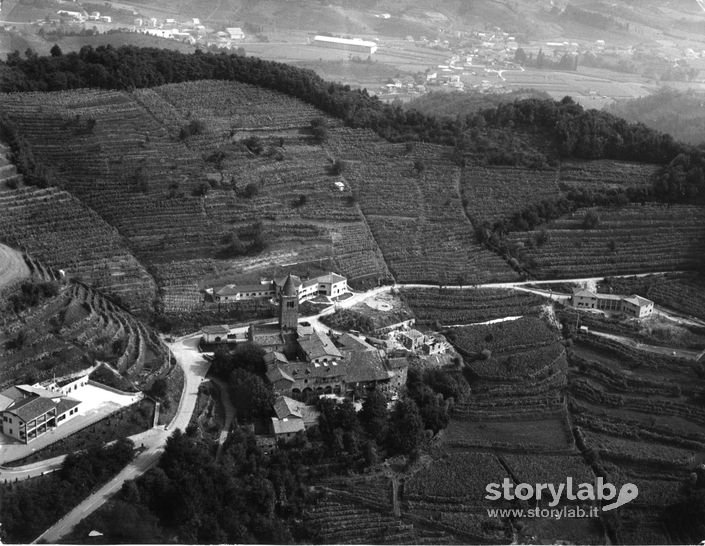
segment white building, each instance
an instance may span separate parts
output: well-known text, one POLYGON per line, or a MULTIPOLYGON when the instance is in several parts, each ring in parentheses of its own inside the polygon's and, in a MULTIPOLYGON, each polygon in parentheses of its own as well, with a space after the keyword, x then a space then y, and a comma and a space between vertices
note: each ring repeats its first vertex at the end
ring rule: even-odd
POLYGON ((244 33, 240 27, 229 27, 231 28, 226 28, 226 31, 228 35, 231 40, 242 40, 246 37, 244 33))
POLYGON ((366 41, 358 38, 350 39, 327 36, 322 36, 318 35, 314 37, 313 44, 316 45, 336 49, 340 49, 348 51, 371 55, 376 52, 378 47, 376 43, 371 41, 366 41))
POLYGON ((601 294, 583 289, 575 291, 572 296, 571 303, 573 307, 580 309, 593 309, 612 312, 620 312, 635 318, 644 318, 650 316, 653 312, 654 302, 637 295, 628 296, 609 294, 601 294))

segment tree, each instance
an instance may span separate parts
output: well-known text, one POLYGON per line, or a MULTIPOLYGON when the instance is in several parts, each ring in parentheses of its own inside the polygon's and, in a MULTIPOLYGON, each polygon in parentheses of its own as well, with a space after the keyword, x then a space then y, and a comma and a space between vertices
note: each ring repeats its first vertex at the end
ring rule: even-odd
POLYGON ((519 47, 515 52, 514 61, 519 64, 522 65, 526 64, 527 60, 527 56, 525 51, 523 48, 519 47))
POLYGON ((417 449, 421 442, 423 437, 423 421, 417 405, 410 397, 405 397, 397 402, 390 416, 389 429, 387 440, 388 445, 391 452, 399 454, 408 454, 417 449))
POLYGON ((385 397, 379 390, 374 390, 369 394, 367 398, 363 403, 362 409, 359 414, 359 420, 367 434, 371 436, 378 443, 382 444, 387 431, 388 423, 388 419, 387 402, 385 397))
POLYGON ((165 378, 157 378, 153 383, 148 392, 149 395, 157 399, 162 400, 166 397, 168 390, 168 384, 165 378))
POLYGON ((59 44, 53 44, 55 45, 51 48, 50 53, 52 57, 59 57, 63 55, 63 53, 61 49, 58 45, 59 44))
POLYGON ((270 413, 274 400, 274 396, 269 386, 265 383, 261 377, 241 368, 235 368, 230 374, 228 382, 230 388, 231 398, 237 411, 238 417, 247 420, 260 417, 264 417, 270 413))
POLYGON ((330 172, 331 174, 336 176, 342 174, 345 170, 345 164, 342 160, 338 159, 336 159, 333 163, 330 168, 330 172))
POLYGON ((598 226, 600 222, 600 218, 597 212, 593 210, 589 210, 585 215, 581 224, 583 229, 594 229, 598 226))
POLYGON ((313 135, 317 142, 321 143, 326 141, 328 137, 328 127, 327 120, 322 117, 316 117, 311 120, 311 130, 313 135))
POLYGON ((249 151, 255 155, 261 154, 264 149, 264 146, 262 142, 261 138, 255 135, 253 135, 241 141, 249 151))
POLYGON ((414 160, 414 162, 413 166, 415 173, 419 174, 423 173, 425 169, 426 168, 425 163, 422 159, 418 158, 414 160))

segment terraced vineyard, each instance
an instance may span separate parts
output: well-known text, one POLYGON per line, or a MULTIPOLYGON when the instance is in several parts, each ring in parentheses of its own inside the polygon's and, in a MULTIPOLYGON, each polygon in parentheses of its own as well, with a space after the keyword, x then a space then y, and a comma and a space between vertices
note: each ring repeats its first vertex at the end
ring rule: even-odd
POLYGON ((487 289, 483 288, 470 290, 440 289, 405 289, 401 291, 401 297, 414 313, 419 324, 432 324, 439 320, 442 325, 455 325, 479 322, 512 316, 519 316, 538 313, 545 299, 533 294, 507 289, 487 289))
POLYGON ((3 294, 0 312, 2 331, 0 338, 0 360, 3 364, 0 374, 0 388, 5 388, 18 381, 33 382, 68 374, 93 366, 96 359, 109 363, 127 378, 139 384, 155 374, 167 371, 170 367, 166 348, 155 332, 105 298, 98 292, 81 283, 54 281, 56 275, 37 261, 27 258, 33 274, 29 282, 53 282, 58 290, 56 296, 45 298, 38 304, 17 312, 13 310, 12 296, 20 291, 20 286, 13 292, 3 294))
POLYGON ((508 236, 509 241, 523 250, 524 261, 530 264, 531 269, 538 278, 564 278, 694 269, 701 265, 705 247, 705 207, 682 205, 633 204, 619 209, 596 208, 599 224, 594 229, 583 229, 583 222, 589 209, 580 209, 541 228, 546 234, 544 245, 536 246, 530 242, 538 236, 539 231, 513 233, 508 236))
POLYGON ((135 312, 149 312, 156 295, 156 284, 144 267, 138 262, 119 233, 92 210, 67 192, 53 188, 42 189, 21 186, 14 190, 0 187, 0 232, 3 242, 32 254, 50 267, 64 270, 68 277, 80 280, 104 291, 135 312))
POLYGON ((540 170, 517 167, 501 167, 497 166, 487 167, 471 165, 463 170, 462 183, 462 192, 467 213, 474 223, 479 225, 485 222, 493 223, 511 217, 517 210, 521 210, 528 204, 556 198, 559 192, 559 187, 557 182, 558 174, 555 170, 540 170))
POLYGON ((473 228, 464 213, 459 191, 460 169, 447 161, 447 150, 439 146, 417 145, 411 156, 407 156, 398 145, 379 145, 377 154, 357 162, 351 161, 345 177, 359 197, 360 207, 381 249, 390 270, 398 282, 434 282, 453 283, 461 275, 469 281, 511 280, 518 277, 500 258, 482 247, 474 239, 473 228), (415 164, 424 166, 420 170, 415 164))
POLYGON ((574 161, 565 161, 561 162, 558 180, 559 187, 563 190, 580 189, 603 190, 614 188, 637 188, 650 187, 653 183, 659 169, 657 165, 608 160, 574 161))
POLYGON ((669 543, 670 537, 663 523, 663 508, 683 500, 682 487, 705 449, 705 414, 699 401, 705 392, 696 367, 692 361, 646 354, 596 336, 581 336, 569 360, 570 407, 578 445, 581 450, 593 457, 593 470, 613 483, 634 482, 639 489, 638 499, 619 510, 619 524, 616 538, 621 543, 669 543))

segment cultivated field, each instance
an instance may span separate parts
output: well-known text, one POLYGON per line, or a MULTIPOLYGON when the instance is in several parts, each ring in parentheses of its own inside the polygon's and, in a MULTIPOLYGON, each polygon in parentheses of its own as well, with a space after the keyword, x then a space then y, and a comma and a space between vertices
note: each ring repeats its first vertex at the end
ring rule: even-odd
POLYGON ((415 314, 418 324, 432 324, 438 321, 444 326, 465 324, 485 321, 512 316, 519 316, 538 313, 544 300, 540 297, 532 294, 505 289, 479 289, 469 290, 439 289, 406 289, 401 291, 402 298, 415 314))
POLYGON ((541 227, 547 236, 547 241, 539 247, 534 247, 530 240, 538 235, 539 230, 512 234, 508 237, 511 242, 524 248, 526 258, 532 262, 531 270, 540 278, 567 278, 584 276, 620 274, 660 271, 687 270, 698 267, 705 251, 705 208, 687 205, 632 204, 622 208, 594 208, 599 217, 599 224, 594 229, 584 229, 583 222, 588 209, 581 209, 541 227))
POLYGON ((581 336, 569 359, 569 396, 571 415, 577 443, 581 450, 593 460, 592 467, 614 483, 634 482, 639 488, 639 498, 619 511, 620 526, 616 538, 622 543, 668 543, 669 536, 663 524, 662 513, 664 507, 682 500, 682 487, 705 449, 705 415, 699 401, 703 394, 699 372, 692 362, 646 354, 595 336, 581 336))
POLYGON ((96 359, 107 363, 129 380, 141 384, 150 377, 168 371, 169 365, 166 348, 154 331, 86 285, 74 282, 59 284, 41 263, 27 258, 33 274, 30 282, 55 282, 58 289, 57 295, 42 299, 38 303, 20 311, 15 310, 12 297, 22 292, 20 287, 4 292, 0 304, 0 325, 2 329, 0 336, 0 360, 3 364, 0 374, 0 390, 20 381, 31 383, 76 372, 94 365, 96 359))

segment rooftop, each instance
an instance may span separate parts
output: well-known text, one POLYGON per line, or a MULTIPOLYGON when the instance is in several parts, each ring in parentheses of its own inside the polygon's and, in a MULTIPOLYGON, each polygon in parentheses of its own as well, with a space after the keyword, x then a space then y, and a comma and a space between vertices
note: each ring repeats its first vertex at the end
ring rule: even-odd
POLYGON ((316 279, 319 283, 336 283, 346 281, 346 278, 342 276, 332 272, 328 273, 328 274, 321 276, 316 279))
POLYGON ((52 399, 39 396, 33 396, 18 401, 4 411, 15 415, 25 422, 31 421, 43 415, 57 407, 57 405, 52 399))
POLYGON ((229 334, 230 328, 226 325, 213 325, 207 326, 202 327, 201 331, 205 334, 213 335, 224 334, 229 334))
POLYGON ((271 292, 272 290, 271 284, 258 283, 260 284, 244 284, 240 285, 230 284, 223 287, 214 293, 220 296, 231 296, 244 293, 255 292, 271 292))
POLYGON ((299 345, 304 352, 308 360, 312 360, 328 356, 336 358, 341 358, 342 354, 335 346, 328 336, 317 331, 314 331, 313 334, 303 339, 299 339, 299 345))
POLYGON ((60 415, 81 404, 82 403, 78 400, 70 398, 61 399, 57 405, 57 416, 60 415))
POLYGON ((275 435, 280 434, 287 434, 294 433, 305 430, 303 419, 299 418, 287 419, 280 420, 272 416, 272 422, 273 430, 275 435))

